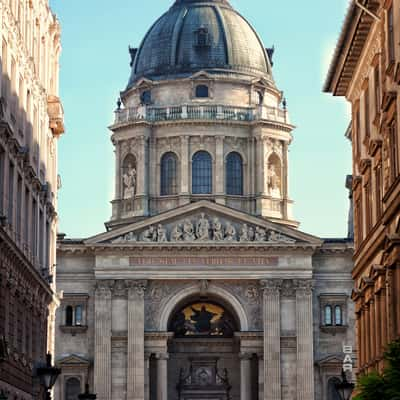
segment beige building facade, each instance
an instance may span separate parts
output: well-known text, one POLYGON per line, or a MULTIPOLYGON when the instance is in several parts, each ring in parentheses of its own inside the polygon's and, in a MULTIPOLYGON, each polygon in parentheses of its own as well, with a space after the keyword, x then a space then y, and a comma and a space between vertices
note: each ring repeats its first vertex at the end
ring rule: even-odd
POLYGON ((74 400, 87 381, 100 400, 234 399, 239 400, 335 400, 334 384, 340 375, 343 361, 343 344, 354 345, 354 312, 351 300, 352 242, 346 239, 324 240, 301 232, 293 217, 288 178, 288 152, 294 127, 290 122, 286 103, 272 76, 272 49, 266 49, 249 23, 224 0, 178 0, 151 28, 138 49, 130 48, 132 75, 117 107, 115 121, 111 127, 115 156, 115 198, 106 232, 87 239, 59 238, 57 285, 63 296, 56 320, 56 357, 62 372, 54 393, 57 400, 74 400))
POLYGON ((11 399, 32 399, 39 395, 40 389, 35 375, 36 368, 44 361, 47 351, 54 352, 53 330, 55 313, 54 278, 55 269, 58 177, 57 172, 57 140, 63 132, 63 111, 58 95, 58 79, 60 47, 60 24, 49 8, 47 1, 0 0, 1 75, 0 95, 0 390, 11 399))

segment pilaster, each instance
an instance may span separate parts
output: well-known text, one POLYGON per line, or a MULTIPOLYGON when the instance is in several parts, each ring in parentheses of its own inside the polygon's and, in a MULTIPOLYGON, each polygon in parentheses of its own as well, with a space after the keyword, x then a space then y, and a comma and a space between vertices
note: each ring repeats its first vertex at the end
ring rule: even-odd
POLYGON ((224 137, 219 135, 216 139, 216 153, 215 166, 216 188, 216 195, 222 197, 217 199, 217 203, 223 204, 225 203, 224 198, 224 177, 225 173, 224 152, 224 137))
POLYGON ((296 320, 297 342, 297 400, 314 400, 314 371, 313 348, 313 325, 312 302, 312 280, 299 280, 295 282, 296 292, 296 320))
POLYGON ((240 400, 251 400, 252 391, 251 384, 251 365, 252 353, 240 353, 239 356, 240 360, 241 378, 240 386, 241 390, 241 395, 240 400))
POLYGON ((167 400, 168 396, 168 361, 169 357, 168 353, 158 353, 155 355, 157 366, 157 400, 167 400))
POLYGON ((264 390, 264 400, 281 400, 281 384, 280 345, 280 339, 281 335, 280 322, 281 315, 280 310, 280 291, 283 280, 262 280, 261 285, 263 292, 263 309, 264 331, 264 386, 267 390, 264 390))
POLYGON ((111 337, 112 333, 111 308, 112 293, 111 290, 113 281, 98 281, 95 290, 95 347, 94 380, 94 389, 97 396, 98 400, 111 400, 111 337))
POLYGON ((127 357, 127 400, 145 400, 145 364, 144 341, 144 298, 147 282, 142 280, 133 280, 127 282, 128 288, 128 334, 127 357))
POLYGON ((189 136, 182 136, 181 139, 181 172, 180 170, 181 178, 181 195, 185 196, 189 196, 189 175, 190 171, 189 164, 189 136))

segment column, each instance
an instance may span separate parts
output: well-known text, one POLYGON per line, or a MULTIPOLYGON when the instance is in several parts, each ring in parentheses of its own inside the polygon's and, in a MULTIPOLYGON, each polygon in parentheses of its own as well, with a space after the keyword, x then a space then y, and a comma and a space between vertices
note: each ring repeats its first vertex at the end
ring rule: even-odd
POLYGON ((148 203, 149 185, 149 140, 147 136, 141 136, 138 140, 137 144, 138 146, 137 173, 137 182, 136 197, 141 204, 140 211, 141 215, 148 215, 148 211, 149 207, 148 203))
MULTIPOLYGON (((217 196, 221 196, 225 193, 224 186, 225 165, 224 160, 224 137, 218 136, 220 137, 216 137, 216 146, 215 169, 215 192, 217 196)), ((224 199, 217 199, 217 203, 223 204, 225 203, 224 199)))
POLYGON ((283 215, 284 220, 289 218, 288 208, 289 188, 289 169, 288 148, 288 144, 285 140, 283 143, 283 162, 282 169, 283 183, 282 187, 283 191, 282 195, 284 200, 283 215))
POLYGON ((263 293, 264 349, 264 386, 267 390, 264 390, 264 400, 281 400, 280 347, 280 340, 281 336, 280 327, 280 289, 282 284, 282 280, 265 280, 261 282, 263 293))
POLYGON ((260 400, 264 398, 264 355, 262 354, 258 354, 258 381, 259 383, 258 388, 259 398, 260 400))
POLYGON ((144 339, 144 295, 147 284, 146 281, 133 280, 127 282, 128 288, 128 334, 127 357, 127 400, 144 400, 145 396, 144 383, 145 385, 144 339))
POLYGON ((114 149, 115 157, 115 174, 116 172, 115 179, 115 199, 118 200, 123 198, 123 194, 121 188, 121 173, 122 169, 121 158, 121 143, 116 141, 115 146, 115 151, 114 149))
POLYGON ((95 335, 94 380, 94 390, 97 395, 97 400, 111 400, 111 330, 112 332, 111 319, 112 312, 111 303, 111 293, 112 281, 98 281, 95 290, 95 335))
POLYGON ((312 280, 298 280, 296 283, 296 319, 297 341, 297 400, 314 400, 314 367, 313 344, 313 323, 312 300, 312 280))
POLYGON ((152 137, 149 141, 149 196, 155 196, 160 195, 160 186, 161 182, 160 175, 161 170, 160 165, 160 159, 157 159, 157 142, 156 138, 152 137))
POLYGON ((157 377, 157 400, 167 400, 168 396, 168 372, 167 368, 169 356, 167 353, 156 353, 157 377))
MULTIPOLYGON (((251 400, 252 391, 251 388, 251 364, 252 354, 248 353, 240 353, 239 356, 240 360, 241 378, 240 386, 241 390, 241 395, 240 400, 251 400)), ((160 400, 162 399, 157 399, 160 400)))
POLYGON ((150 400, 150 363, 151 353, 147 353, 146 351, 145 356, 145 378, 144 382, 145 388, 145 400, 150 400))

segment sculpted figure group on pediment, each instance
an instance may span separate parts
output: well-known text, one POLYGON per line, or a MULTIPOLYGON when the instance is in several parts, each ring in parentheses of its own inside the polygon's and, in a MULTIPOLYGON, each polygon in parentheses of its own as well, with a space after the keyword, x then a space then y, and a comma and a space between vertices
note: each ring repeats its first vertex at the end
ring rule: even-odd
POLYGON ((244 243, 253 242, 282 243, 295 243, 295 240, 278 232, 258 226, 255 227, 245 223, 238 228, 230 221, 221 221, 219 217, 208 218, 203 212, 194 223, 190 218, 186 218, 183 222, 178 222, 169 230, 161 224, 156 225, 158 226, 151 225, 138 236, 131 232, 114 240, 113 243, 135 242, 154 243, 163 243, 170 242, 174 243, 183 242, 240 242, 244 243))

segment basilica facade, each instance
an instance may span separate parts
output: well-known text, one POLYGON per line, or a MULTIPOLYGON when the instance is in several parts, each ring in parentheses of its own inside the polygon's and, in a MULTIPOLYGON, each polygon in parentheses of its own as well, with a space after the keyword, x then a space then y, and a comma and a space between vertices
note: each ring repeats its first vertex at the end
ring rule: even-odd
POLYGON ((288 180, 288 153, 293 129, 282 93, 276 86, 272 74, 272 49, 266 49, 254 29, 224 0, 177 0, 165 14, 152 26, 138 49, 130 48, 132 73, 127 87, 122 93, 111 130, 116 159, 115 170, 115 198, 105 232, 87 239, 59 238, 56 286, 62 297, 56 320, 56 361, 63 371, 54 391, 57 400, 74 400, 88 382, 99 400, 178 400, 184 399, 281 400, 335 400, 334 384, 342 371, 343 345, 353 346, 354 340, 354 310, 350 298, 353 241, 345 239, 326 240, 301 232, 293 217, 288 180))

